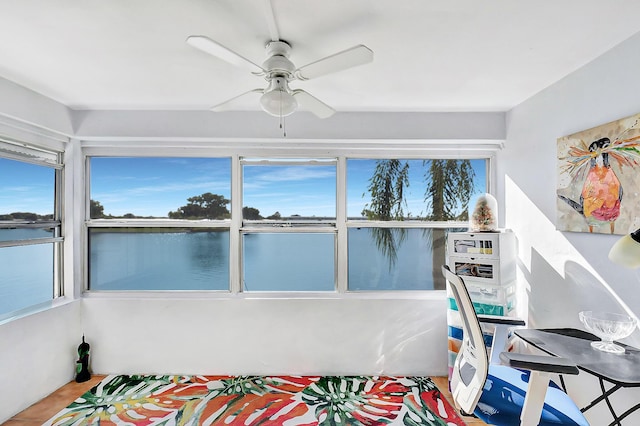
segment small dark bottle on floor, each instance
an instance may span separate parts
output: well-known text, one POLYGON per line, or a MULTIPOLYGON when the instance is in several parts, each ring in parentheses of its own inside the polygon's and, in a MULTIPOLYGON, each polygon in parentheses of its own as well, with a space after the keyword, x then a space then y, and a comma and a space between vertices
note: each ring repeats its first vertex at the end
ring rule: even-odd
POLYGON ((78 359, 76 362, 76 376, 75 381, 79 383, 87 381, 91 378, 91 374, 89 370, 89 361, 90 345, 86 342, 83 334, 82 341, 78 348, 78 359))

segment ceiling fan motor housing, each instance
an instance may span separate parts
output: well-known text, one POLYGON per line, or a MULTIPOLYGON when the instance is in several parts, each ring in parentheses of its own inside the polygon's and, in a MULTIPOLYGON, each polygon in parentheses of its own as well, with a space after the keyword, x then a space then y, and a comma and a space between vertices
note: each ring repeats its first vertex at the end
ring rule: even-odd
POLYGON ((262 65, 262 68, 267 71, 266 79, 269 80, 277 76, 282 76, 289 80, 296 68, 294 64, 288 59, 291 51, 291 47, 288 43, 281 41, 273 41, 267 44, 266 49, 267 58, 262 65))
POLYGON ((298 104, 291 90, 288 85, 288 81, 292 79, 293 73, 296 69, 294 65, 288 58, 290 54, 291 48, 288 43, 281 41, 272 41, 266 45, 266 50, 267 58, 262 66, 267 72, 265 78, 269 83, 260 100, 263 110, 272 115, 281 117, 289 115, 297 109, 298 104))

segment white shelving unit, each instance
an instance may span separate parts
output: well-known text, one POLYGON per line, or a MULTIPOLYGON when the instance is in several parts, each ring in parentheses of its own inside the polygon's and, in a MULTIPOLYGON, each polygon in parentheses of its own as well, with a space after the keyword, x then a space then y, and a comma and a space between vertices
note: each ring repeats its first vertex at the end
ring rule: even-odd
POLYGON ((514 233, 508 230, 497 232, 458 232, 449 234, 447 244, 447 266, 464 280, 478 314, 506 315, 515 308, 516 300, 516 242, 514 233))

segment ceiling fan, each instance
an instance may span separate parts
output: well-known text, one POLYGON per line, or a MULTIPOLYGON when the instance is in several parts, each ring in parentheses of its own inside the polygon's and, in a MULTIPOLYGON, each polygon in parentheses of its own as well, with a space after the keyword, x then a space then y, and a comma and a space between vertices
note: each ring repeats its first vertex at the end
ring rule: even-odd
POLYGON ((237 66, 247 69, 254 75, 264 77, 267 83, 266 88, 258 88, 250 90, 212 107, 213 112, 224 111, 232 109, 235 102, 242 98, 251 97, 259 98, 260 105, 265 112, 274 116, 281 117, 288 116, 299 108, 311 112, 320 118, 326 118, 336 113, 334 109, 302 89, 291 89, 288 84, 294 80, 303 81, 371 62, 373 58, 373 52, 367 47, 363 45, 357 45, 353 47, 297 68, 289 58, 291 51, 290 44, 280 39, 271 2, 270 0, 263 0, 264 8, 270 33, 271 40, 266 46, 266 61, 259 65, 206 36, 198 35, 189 36, 186 41, 190 45, 204 52, 237 66))

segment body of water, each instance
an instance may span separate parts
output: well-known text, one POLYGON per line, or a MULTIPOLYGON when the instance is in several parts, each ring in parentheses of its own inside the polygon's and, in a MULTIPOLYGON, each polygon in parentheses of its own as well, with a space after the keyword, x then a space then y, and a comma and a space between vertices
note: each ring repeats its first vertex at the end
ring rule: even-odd
MULTIPOLYGON (((53 259, 54 261, 53 243, 26 246, 6 247, 0 248, 0 316, 7 313, 52 300, 54 292, 53 259)), ((52 238, 52 232, 40 229, 0 229, 0 241, 39 238, 52 238)))
MULTIPOLYGON (((209 230, 202 232, 167 232, 163 230, 124 229, 116 231, 92 227, 89 238, 89 281, 91 290, 126 291, 151 290, 211 290, 228 291, 230 284, 229 261, 229 230, 209 230)), ((334 233, 250 233, 243 236, 243 291, 335 291, 336 282, 335 251, 337 247, 334 233)), ((376 231, 369 228, 350 228, 348 232, 349 276, 349 289, 353 291, 382 290, 433 290, 431 246, 431 231, 419 229, 391 230, 386 235, 375 235, 376 231), (380 241, 388 242, 379 246, 380 241)), ((50 300, 53 294, 53 243, 30 246, 0 248, 0 314, 50 300)), ((50 237, 50 232, 34 229, 0 230, 0 241, 21 238, 50 237)))

